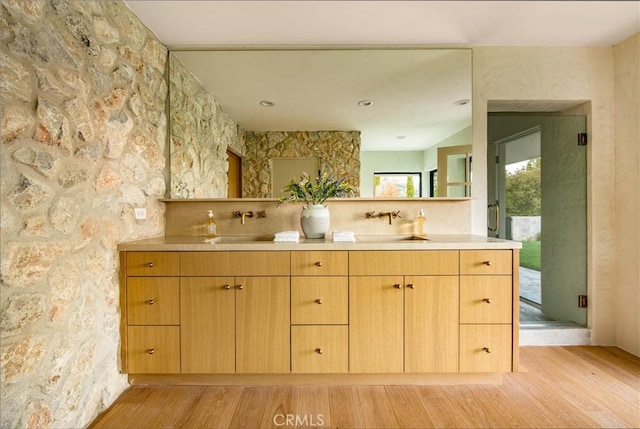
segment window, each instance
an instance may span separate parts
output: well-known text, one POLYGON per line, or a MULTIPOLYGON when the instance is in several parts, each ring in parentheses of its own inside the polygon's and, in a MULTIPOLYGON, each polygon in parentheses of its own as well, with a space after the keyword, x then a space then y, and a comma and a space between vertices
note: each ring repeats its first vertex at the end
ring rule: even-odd
POLYGON ((429 196, 432 197, 438 197, 437 193, 438 185, 437 186, 438 170, 436 169, 429 171, 430 180, 429 191, 429 196))
POLYGON ((381 172, 379 173, 374 173, 374 188, 373 193, 374 197, 387 198, 410 198, 422 196, 422 177, 421 173, 407 172, 381 172))

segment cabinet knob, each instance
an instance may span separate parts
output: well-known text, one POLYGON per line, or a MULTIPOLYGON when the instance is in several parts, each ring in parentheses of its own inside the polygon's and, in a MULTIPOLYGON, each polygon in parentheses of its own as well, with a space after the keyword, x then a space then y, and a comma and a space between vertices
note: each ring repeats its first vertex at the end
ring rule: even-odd
POLYGON ((155 353, 155 349, 153 348, 147 350, 148 354, 153 355, 155 353))
POLYGON ((237 289, 241 289, 240 290, 244 289, 244 285, 240 284, 241 285, 237 285, 237 289))
POLYGON ((486 352, 488 354, 492 353, 491 352, 491 349, 488 347, 483 347, 483 349, 482 350, 486 352))
POLYGON ((318 304, 322 304, 322 299, 317 299, 314 301, 318 304))
POLYGON ((489 298, 484 298, 482 301, 488 304, 492 303, 491 302, 491 299, 489 298))
POLYGON ((407 287, 411 289, 415 289, 415 284, 407 284, 407 287))
POLYGON ((322 261, 317 261, 319 262, 315 262, 315 265, 318 267, 322 267, 323 265, 322 261))
POLYGON ((149 262, 148 265, 149 268, 153 268, 154 266, 154 262, 149 262))
POLYGON ((320 348, 316 348, 315 351, 318 354, 323 354, 323 350, 320 348))
POLYGON ((223 287, 224 289, 228 290, 232 287, 228 284, 225 284, 223 287))
POLYGON ((154 299, 151 299, 148 301, 149 305, 154 305, 155 303, 154 299))
POLYGON ((482 264, 487 266, 491 266, 492 264, 493 263, 489 260, 485 261, 483 261, 482 264))
POLYGON ((402 285, 400 284, 394 284, 394 287, 398 289, 401 289, 402 287, 402 285))

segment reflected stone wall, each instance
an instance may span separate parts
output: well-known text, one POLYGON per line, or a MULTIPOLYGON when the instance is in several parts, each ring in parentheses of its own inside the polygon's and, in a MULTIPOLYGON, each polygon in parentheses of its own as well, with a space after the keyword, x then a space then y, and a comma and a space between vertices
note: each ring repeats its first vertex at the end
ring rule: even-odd
POLYGON ((320 158, 320 169, 335 178, 348 177, 350 183, 357 190, 355 196, 359 196, 360 158, 360 131, 288 131, 252 132, 245 132, 246 152, 243 161, 243 198, 270 198, 272 194, 272 174, 271 159, 276 158, 315 157, 320 158))
POLYGON ((186 69, 173 55, 169 55, 170 85, 170 159, 170 198, 225 198, 227 194, 227 173, 228 169, 227 152, 228 147, 238 154, 243 154, 243 143, 238 131, 238 124, 221 107, 191 72, 186 69))

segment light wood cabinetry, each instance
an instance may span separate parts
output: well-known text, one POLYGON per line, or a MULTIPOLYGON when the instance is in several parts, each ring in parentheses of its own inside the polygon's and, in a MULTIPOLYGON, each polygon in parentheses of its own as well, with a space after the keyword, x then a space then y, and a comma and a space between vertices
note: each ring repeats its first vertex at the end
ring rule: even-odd
POLYGON ((348 373, 348 327, 344 325, 301 325, 291 327, 292 357, 292 373, 348 373))
POLYGON ((290 371, 290 328, 289 277, 238 277, 236 283, 236 371, 242 373, 284 373, 290 371))
POLYGON ((358 372, 458 372, 459 347, 458 342, 459 317, 458 300, 458 251, 355 251, 350 253, 350 371, 358 372), (383 276, 381 272, 393 272, 396 276, 383 276))
POLYGON ((518 326, 517 313, 517 278, 512 275, 517 269, 517 251, 503 250, 465 250, 460 252, 460 372, 505 372, 517 369, 517 332, 518 326))
POLYGON ((122 352, 123 370, 132 374, 264 374, 303 373, 307 374, 446 373, 504 372, 517 370, 518 316, 518 250, 512 250, 311 250, 273 251, 222 251, 122 252, 122 352))
POLYGON ((349 349, 350 371, 356 373, 403 372, 403 307, 404 299, 403 288, 404 282, 402 276, 355 276, 350 278, 349 299, 350 304, 349 309, 349 349))
POLYGON ((414 373, 427 373, 458 372, 459 321, 458 300, 458 276, 453 276, 405 276, 404 327, 405 344, 404 348, 405 372, 414 373))
POLYGON ((183 373, 235 373, 235 329, 236 325, 235 294, 235 277, 182 277, 180 281, 181 337, 181 367, 183 373))
POLYGON ((292 373, 348 373, 348 299, 349 295, 348 272, 348 251, 293 251, 291 255, 291 357, 292 373))

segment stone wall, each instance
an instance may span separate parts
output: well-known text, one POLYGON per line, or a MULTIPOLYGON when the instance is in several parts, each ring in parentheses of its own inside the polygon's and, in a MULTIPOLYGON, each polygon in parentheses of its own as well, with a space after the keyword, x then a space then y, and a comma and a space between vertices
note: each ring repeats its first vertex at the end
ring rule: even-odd
POLYGON ((3 0, 0 6, 1 84, 1 298, 1 427, 84 427, 128 386, 126 377, 118 372, 119 338, 119 299, 117 242, 163 234, 164 206, 157 201, 165 194, 166 84, 164 74, 167 50, 121 2, 93 1, 37 1, 3 0), (135 221, 133 207, 147 207, 147 220, 135 221))
POLYGON ((271 158, 319 157, 321 171, 326 172, 332 177, 349 177, 349 183, 359 190, 360 164, 360 131, 275 131, 265 132, 249 131, 245 133, 246 151, 243 161, 243 196, 251 198, 267 198, 272 196, 271 158))
POLYGON ((169 55, 170 87, 171 189, 171 198, 223 198, 227 196, 227 174, 228 168, 227 151, 229 147, 241 156, 244 152, 243 144, 238 131, 238 125, 221 107, 191 72, 186 69, 175 56, 169 55))

